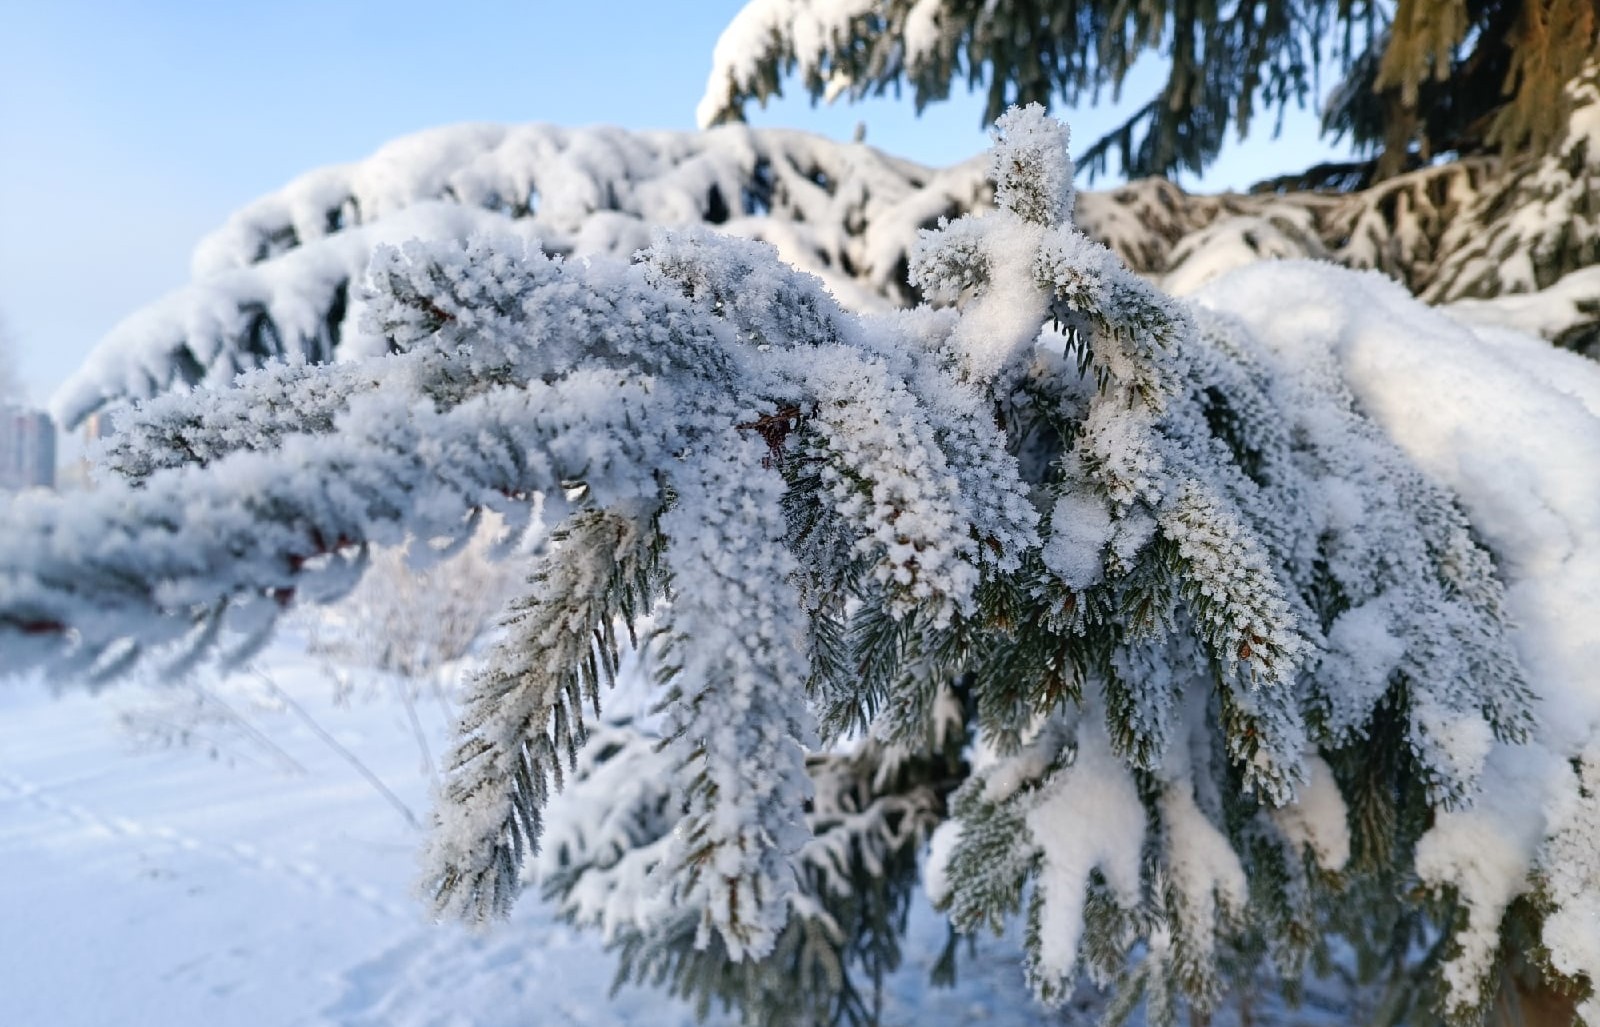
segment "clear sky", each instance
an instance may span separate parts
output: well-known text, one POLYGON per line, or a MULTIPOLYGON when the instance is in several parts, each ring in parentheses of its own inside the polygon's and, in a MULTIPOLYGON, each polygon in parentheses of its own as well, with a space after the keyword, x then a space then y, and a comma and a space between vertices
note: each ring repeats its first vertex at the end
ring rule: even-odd
MULTIPOLYGON (((186 281, 191 246, 239 205, 316 166, 360 158, 396 136, 435 125, 473 120, 616 124, 629 128, 691 128, 715 41, 740 0, 621 0, 422 3, 409 0, 280 0, 259 4, 190 0, 15 0, 0 9, 0 314, 20 348, 20 371, 33 400, 41 403, 122 316, 186 281)), ((799 127, 845 139, 863 121, 872 144, 925 162, 943 164, 970 156, 985 145, 979 98, 964 96, 915 116, 909 98, 815 109, 797 94, 752 116, 753 123, 799 127)), ((1338 152, 1316 140, 1313 116, 1290 117, 1282 138, 1272 141, 1268 117, 1247 144, 1233 146, 1200 185, 1221 190, 1314 163, 1338 152)), ((1118 120, 1115 110, 1063 111, 1081 142, 1118 120)), ((1128 102, 1142 101, 1155 86, 1130 83, 1128 102)))

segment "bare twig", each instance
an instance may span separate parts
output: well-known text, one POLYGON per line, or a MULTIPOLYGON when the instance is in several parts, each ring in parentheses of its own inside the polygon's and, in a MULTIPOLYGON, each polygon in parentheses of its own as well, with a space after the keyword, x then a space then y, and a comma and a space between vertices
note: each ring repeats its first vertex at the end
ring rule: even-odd
POLYGON ((334 738, 288 693, 265 671, 255 667, 255 672, 273 694, 303 721, 327 746, 338 754, 360 773, 362 777, 392 805, 413 829, 421 830, 420 822, 412 810, 358 757, 334 738))
POLYGON ((192 682, 191 687, 202 702, 209 703, 221 713, 224 718, 261 747, 273 755, 289 772, 299 775, 307 774, 306 768, 285 750, 252 724, 223 699, 198 682, 192 682))

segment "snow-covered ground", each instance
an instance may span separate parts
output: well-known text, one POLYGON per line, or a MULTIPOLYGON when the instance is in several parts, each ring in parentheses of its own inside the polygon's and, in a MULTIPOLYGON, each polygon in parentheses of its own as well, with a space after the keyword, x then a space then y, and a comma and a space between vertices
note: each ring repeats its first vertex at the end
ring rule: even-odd
MULTIPOLYGON (((530 894, 508 922, 482 934, 429 923, 411 892, 419 834, 358 770, 271 693, 262 679, 248 677, 214 688, 261 738, 224 723, 202 724, 188 744, 153 751, 129 732, 122 715, 133 712, 144 726, 183 724, 187 690, 122 687, 94 696, 75 691, 55 698, 42 685, 7 683, 0 698, 0 1024, 36 1027, 273 1027, 303 1025, 470 1027, 695 1023, 692 1009, 653 990, 629 987, 609 996, 614 964, 595 936, 567 928, 530 894)), ((327 667, 291 632, 263 654, 259 667, 421 818, 427 816, 429 779, 402 705, 358 677, 350 700, 340 705, 327 667)), ((991 940, 961 965, 961 985, 954 992, 925 984, 945 938, 940 920, 918 905, 906 965, 887 985, 885 1024, 1025 1024, 1079 1020, 1038 1010, 1026 995, 1015 949, 991 940)), ((442 710, 425 693, 418 707, 437 755, 446 736, 442 710)))

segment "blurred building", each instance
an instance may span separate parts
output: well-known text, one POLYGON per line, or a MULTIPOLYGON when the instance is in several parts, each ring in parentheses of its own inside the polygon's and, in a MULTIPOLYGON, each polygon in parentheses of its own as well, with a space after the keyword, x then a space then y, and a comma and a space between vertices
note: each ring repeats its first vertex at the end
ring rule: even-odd
POLYGON ((103 409, 87 417, 82 423, 76 444, 70 435, 64 434, 60 437, 66 452, 57 454, 61 464, 59 468, 57 487, 59 491, 75 491, 96 488, 101 475, 96 466, 103 444, 115 434, 114 419, 118 411, 103 409))
POLYGON ((91 414, 83 420, 81 429, 83 438, 86 444, 90 444, 110 438, 116 433, 112 420, 113 412, 103 409, 91 414))
POLYGON ((16 491, 35 487, 54 488, 56 483, 57 439, 55 425, 48 415, 40 411, 0 405, 0 489, 16 491))

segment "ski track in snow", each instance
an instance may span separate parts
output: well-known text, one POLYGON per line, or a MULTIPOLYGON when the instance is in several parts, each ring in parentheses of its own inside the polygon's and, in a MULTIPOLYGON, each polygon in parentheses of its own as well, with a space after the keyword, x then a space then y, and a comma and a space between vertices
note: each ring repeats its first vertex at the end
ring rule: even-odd
MULTIPOLYGON (((288 776, 246 759, 227 766, 191 749, 129 754, 128 738, 112 728, 115 710, 164 695, 126 687, 95 698, 75 692, 53 700, 36 687, 10 683, 0 689, 0 901, 8 929, 0 932, 0 1027, 691 1027, 694 1008, 654 988, 629 985, 610 993, 616 965, 596 934, 571 929, 530 893, 507 921, 482 932, 428 922, 412 888, 419 839, 354 772, 287 715, 256 711, 251 721, 309 772, 288 776)), ((884 1026, 984 1024, 1006 1027, 1093 1022, 1094 1016, 1048 1011, 1032 1004, 1022 978, 1016 940, 979 939, 975 955, 962 959, 958 989, 930 988, 927 977, 946 940, 942 920, 920 902, 913 909, 903 968, 884 983, 884 1026)), ((327 677, 288 637, 264 657, 279 683, 420 814, 426 810, 427 778, 418 770, 417 749, 397 706, 358 698, 346 709, 332 704, 327 677)), ((442 751, 443 717, 431 710, 434 752, 442 751)), ((730 1027, 738 1018, 714 1007, 706 1025, 730 1027)))
POLYGON ((374 888, 344 881, 306 860, 279 860, 244 842, 221 844, 204 841, 167 826, 147 824, 125 816, 101 814, 77 803, 53 797, 50 786, 42 786, 0 768, 0 798, 11 797, 29 803, 44 811, 64 817, 75 824, 117 838, 161 843, 181 851, 217 857, 245 871, 282 877, 321 896, 341 896, 370 908, 391 919, 415 919, 387 900, 374 888))

